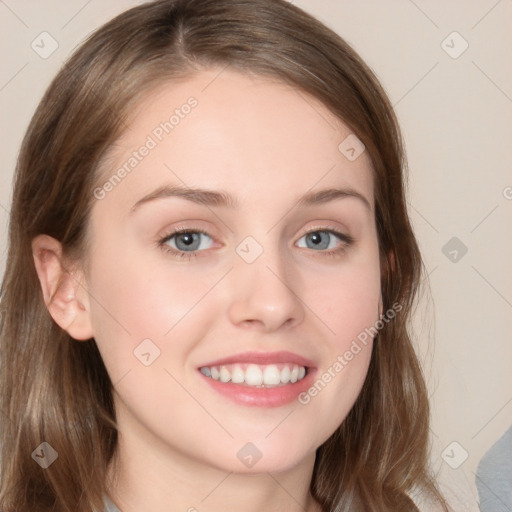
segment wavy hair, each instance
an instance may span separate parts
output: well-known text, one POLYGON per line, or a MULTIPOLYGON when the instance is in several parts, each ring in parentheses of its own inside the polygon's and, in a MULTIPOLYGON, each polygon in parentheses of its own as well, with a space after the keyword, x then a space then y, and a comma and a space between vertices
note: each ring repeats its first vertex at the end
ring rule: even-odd
POLYGON ((342 38, 302 10, 284 0, 156 0, 128 10, 98 29, 75 51, 48 88, 31 121, 18 157, 9 230, 9 250, 1 300, 1 466, 0 507, 3 512, 88 512, 102 508, 108 466, 117 448, 117 431, 111 384, 94 340, 77 343, 53 322, 42 296, 32 256, 31 240, 42 233, 60 240, 66 255, 78 255, 86 249, 86 232, 102 159, 126 127, 130 112, 149 90, 160 84, 184 80, 202 69, 219 66, 276 78, 316 98, 345 123, 364 144, 372 162, 375 191, 375 212, 381 263, 383 311, 399 302, 403 309, 376 337, 368 374, 362 390, 348 417, 325 443, 318 448, 310 490, 324 511, 418 511, 410 493, 418 489, 448 510, 428 470, 429 438, 429 403, 421 369, 406 328, 420 283, 422 262, 406 211, 405 184, 406 164, 400 130, 389 99, 372 71, 342 38), (59 452, 58 462, 43 470, 32 459, 32 452, 45 440, 59 452))

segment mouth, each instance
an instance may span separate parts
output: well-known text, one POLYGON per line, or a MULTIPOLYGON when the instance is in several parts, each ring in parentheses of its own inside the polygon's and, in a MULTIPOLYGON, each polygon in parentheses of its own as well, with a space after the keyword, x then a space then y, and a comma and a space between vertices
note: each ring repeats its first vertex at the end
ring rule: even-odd
POLYGON ((274 407, 286 404, 296 399, 298 395, 309 387, 316 369, 312 362, 300 356, 289 352, 257 353, 253 352, 238 355, 207 363, 197 368, 201 376, 215 391, 239 404, 266 407, 274 407))
POLYGON ((263 365, 242 363, 217 366, 205 366, 200 368, 200 372, 205 376, 224 383, 230 382, 237 385, 261 388, 266 388, 282 386, 295 383, 302 380, 307 375, 307 367, 297 365, 292 363, 263 365))

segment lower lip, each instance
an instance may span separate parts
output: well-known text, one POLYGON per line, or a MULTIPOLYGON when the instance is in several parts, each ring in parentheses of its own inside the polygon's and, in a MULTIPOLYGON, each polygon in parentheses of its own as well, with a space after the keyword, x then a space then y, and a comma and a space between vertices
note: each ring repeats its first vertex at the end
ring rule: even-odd
POLYGON ((306 391, 312 385, 315 369, 308 369, 307 375, 301 380, 295 383, 286 385, 267 388, 261 388, 231 383, 231 382, 224 383, 203 375, 199 372, 200 376, 216 391, 220 394, 230 399, 236 403, 247 406, 264 407, 279 407, 290 403, 297 399, 299 394, 306 391))

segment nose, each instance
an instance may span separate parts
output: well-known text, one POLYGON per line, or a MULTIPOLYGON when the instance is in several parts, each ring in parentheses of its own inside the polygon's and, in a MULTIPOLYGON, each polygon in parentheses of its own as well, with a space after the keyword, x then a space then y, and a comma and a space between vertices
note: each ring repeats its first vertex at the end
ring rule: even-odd
POLYGON ((285 326, 289 328, 300 324, 304 317, 304 305, 300 297, 300 283, 292 268, 283 261, 284 257, 277 250, 272 256, 269 251, 265 251, 257 260, 251 263, 238 259, 233 270, 230 274, 230 296, 228 314, 232 323, 240 327, 258 329, 263 332, 275 331, 285 326))

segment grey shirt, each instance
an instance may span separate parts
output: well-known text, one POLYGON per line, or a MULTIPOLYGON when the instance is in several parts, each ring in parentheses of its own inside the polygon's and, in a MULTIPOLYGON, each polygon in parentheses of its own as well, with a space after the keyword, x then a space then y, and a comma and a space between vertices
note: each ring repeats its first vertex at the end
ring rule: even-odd
POLYGON ((104 506, 105 504, 104 511, 105 512, 121 512, 119 508, 106 496, 105 495, 104 502, 104 506))
POLYGON ((483 512, 507 512, 512 510, 512 426, 503 435, 488 451, 479 463, 476 475, 476 484, 480 500, 480 510, 483 512))

